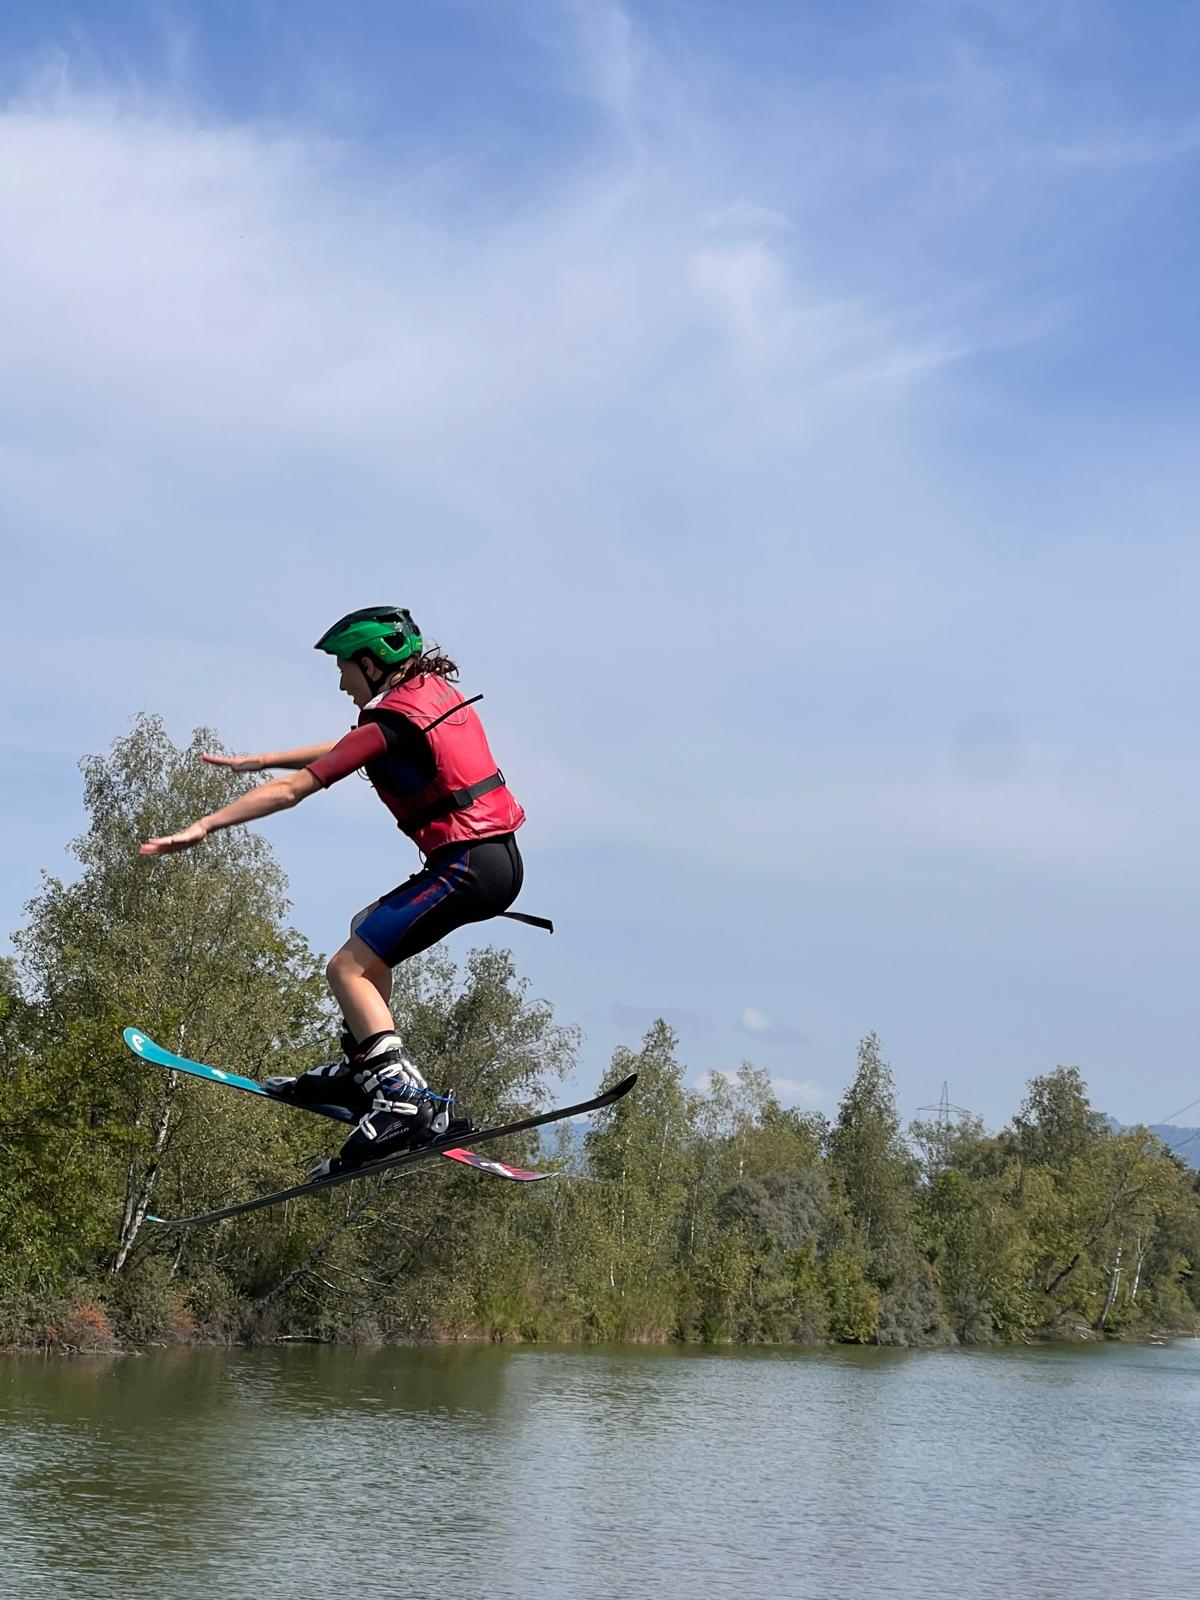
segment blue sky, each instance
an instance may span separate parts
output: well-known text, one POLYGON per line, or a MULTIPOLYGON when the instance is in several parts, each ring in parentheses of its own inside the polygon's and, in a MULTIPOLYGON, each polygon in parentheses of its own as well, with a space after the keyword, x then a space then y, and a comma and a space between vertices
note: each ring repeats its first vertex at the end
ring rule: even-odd
MULTIPOLYGON (((1125 1120, 1161 1118, 1199 1092, 1194 700, 1197 606, 1195 395, 1199 16, 1193 7, 915 0, 902 5, 513 3, 236 4, 7 6, 0 19, 0 507, 6 555, 1 903, 7 928, 81 822, 77 757, 105 747, 141 707, 162 712, 177 739, 208 722, 236 749, 333 737, 347 716, 312 641, 336 614, 379 599, 407 604, 482 690, 494 746, 528 810, 526 907, 555 915, 559 934, 510 936, 535 989, 586 1030, 588 1076, 660 1011, 677 1024, 692 1077, 756 1059, 793 1103, 832 1110, 866 1030, 880 1032, 908 1115, 940 1091, 1000 1122, 1032 1073, 1076 1062, 1104 1108, 1125 1120), (50 687, 40 663, 61 637, 79 669, 50 687)), ((350 913, 410 870, 409 854, 362 786, 348 784, 265 826, 291 878, 297 923, 320 949, 338 944, 350 913)))

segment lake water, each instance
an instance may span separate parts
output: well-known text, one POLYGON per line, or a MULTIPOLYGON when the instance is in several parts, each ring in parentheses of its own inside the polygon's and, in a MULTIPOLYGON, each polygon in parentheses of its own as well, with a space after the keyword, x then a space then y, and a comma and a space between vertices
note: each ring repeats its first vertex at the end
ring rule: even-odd
POLYGON ((943 1600, 1001 1596, 1025 1600, 1176 1600, 1200 1587, 1200 1341, 1157 1347, 1026 1348, 1003 1352, 717 1352, 622 1348, 448 1348, 367 1352, 308 1347, 229 1352, 169 1350, 128 1358, 0 1358, 0 1594, 7 1600, 86 1596, 91 1600, 307 1600, 312 1597, 624 1600, 628 1597, 943 1600))

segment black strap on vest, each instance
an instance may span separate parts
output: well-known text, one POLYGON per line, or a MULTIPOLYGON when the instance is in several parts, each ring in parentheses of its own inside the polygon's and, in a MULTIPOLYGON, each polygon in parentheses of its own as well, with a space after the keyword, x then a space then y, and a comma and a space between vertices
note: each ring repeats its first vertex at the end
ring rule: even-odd
POLYGON ((481 700, 485 697, 481 693, 467 699, 462 700, 456 705, 440 715, 430 723, 420 728, 421 733, 427 733, 444 721, 461 710, 481 700))
MULTIPOLYGON (((470 786, 454 790, 404 819, 401 826, 405 832, 413 832, 442 817, 466 808, 476 800, 502 786, 505 781, 502 773, 498 771, 470 786)), ((421 733, 426 734, 453 715, 484 698, 481 693, 458 703, 426 725, 418 727, 421 733)))
POLYGON ((468 786, 450 791, 444 796, 403 819, 401 826, 405 832, 411 833, 442 817, 466 808, 479 798, 503 786, 505 782, 502 772, 498 771, 488 777, 468 786))

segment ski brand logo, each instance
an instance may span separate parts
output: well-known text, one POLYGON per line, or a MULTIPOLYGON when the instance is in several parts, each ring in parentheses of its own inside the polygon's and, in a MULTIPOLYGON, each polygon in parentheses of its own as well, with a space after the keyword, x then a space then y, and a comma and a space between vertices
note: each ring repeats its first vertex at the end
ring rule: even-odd
POLYGON ((146 1041, 143 1036, 137 1033, 131 1032, 129 1036, 129 1042, 139 1053, 142 1052, 146 1041))

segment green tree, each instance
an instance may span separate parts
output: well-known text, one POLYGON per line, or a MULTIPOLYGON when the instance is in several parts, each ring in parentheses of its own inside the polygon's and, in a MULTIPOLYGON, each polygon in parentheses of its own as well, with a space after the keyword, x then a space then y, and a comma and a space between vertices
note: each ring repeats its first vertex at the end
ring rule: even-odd
POLYGON ((1062 1165, 1084 1155, 1098 1143, 1104 1132, 1104 1119, 1091 1107, 1085 1084, 1078 1068, 1059 1066, 1050 1073, 1031 1079, 1020 1111, 1012 1123, 1016 1148, 1023 1161, 1032 1165, 1062 1165))
POLYGON ((857 1247, 865 1253, 865 1276, 878 1293, 877 1341, 890 1344, 939 1343, 949 1337, 940 1306, 936 1284, 921 1254, 916 1186, 917 1166, 901 1135, 891 1071, 882 1057, 879 1039, 872 1033, 859 1044, 857 1071, 844 1096, 829 1141, 831 1164, 853 1226, 853 1237, 842 1243, 840 1255, 848 1259, 857 1247))
MULTIPOLYGON (((143 1065, 130 1055, 119 1038, 124 1025, 137 1023, 172 1048, 248 1071, 293 1070, 316 1059, 329 1022, 318 961, 285 922, 285 882, 263 839, 243 829, 216 834, 194 853, 149 862, 137 854, 139 841, 225 803, 242 781, 198 761, 200 750, 220 748, 211 732, 199 729, 186 749, 174 747, 157 718, 141 717, 107 754, 83 762, 88 828, 71 848, 82 869, 72 882, 47 875, 16 940, 25 1012, 15 1053, 4 1052, 4 1101, 20 1109, 6 1132, 6 1206, 19 1222, 8 1243, 17 1265, 36 1261, 43 1283, 107 1266, 117 1274, 133 1268, 151 1198, 161 1188, 186 1208, 211 1204, 250 1182, 292 1174, 296 1131, 284 1118, 143 1065)), ((181 1246, 162 1238, 152 1248, 177 1250, 181 1262, 222 1248, 196 1235, 181 1246)))
POLYGON ((1036 1322, 1037 1306, 1031 1283, 1031 1242, 1022 1214, 1014 1202, 1015 1172, 973 1179, 957 1166, 941 1170, 931 1182, 925 1201, 929 1258, 938 1276, 950 1325, 956 1338, 966 1343, 987 1343, 1015 1338, 1036 1322))
POLYGON ((838 1116, 829 1136, 830 1156, 867 1249, 873 1259, 889 1255, 898 1240, 912 1235, 915 1188, 915 1165, 901 1136, 891 1071, 882 1058, 879 1040, 872 1032, 858 1046, 857 1071, 840 1104, 838 1116))
POLYGON ((827 1241, 830 1203, 827 1179, 818 1163, 744 1180, 732 1186, 719 1198, 724 1249, 737 1240, 745 1264, 736 1301, 730 1296, 709 1309, 709 1322, 726 1327, 743 1342, 814 1342, 826 1334, 827 1310, 821 1256, 827 1241))
POLYGON ((692 1165, 681 1245, 681 1329, 686 1336, 715 1340, 815 1340, 824 1334, 824 1314, 818 1255, 824 1226, 811 1217, 813 1195, 819 1211, 828 1190, 819 1164, 824 1122, 781 1107, 767 1073, 744 1061, 736 1075, 711 1074, 705 1093, 693 1101, 691 1148, 692 1165), (794 1206, 806 1207, 811 1226, 799 1227, 794 1206))
POLYGON ((683 1086, 683 1070, 676 1057, 677 1037, 661 1018, 648 1030, 638 1053, 619 1047, 602 1084, 605 1088, 636 1071, 639 1080, 635 1092, 598 1114, 584 1138, 589 1205, 581 1208, 580 1227, 587 1244, 587 1256, 578 1263, 586 1301, 594 1307, 595 1328, 605 1336, 661 1337, 670 1333, 677 1323, 678 1262, 691 1167, 689 1151, 693 1105, 683 1086))

